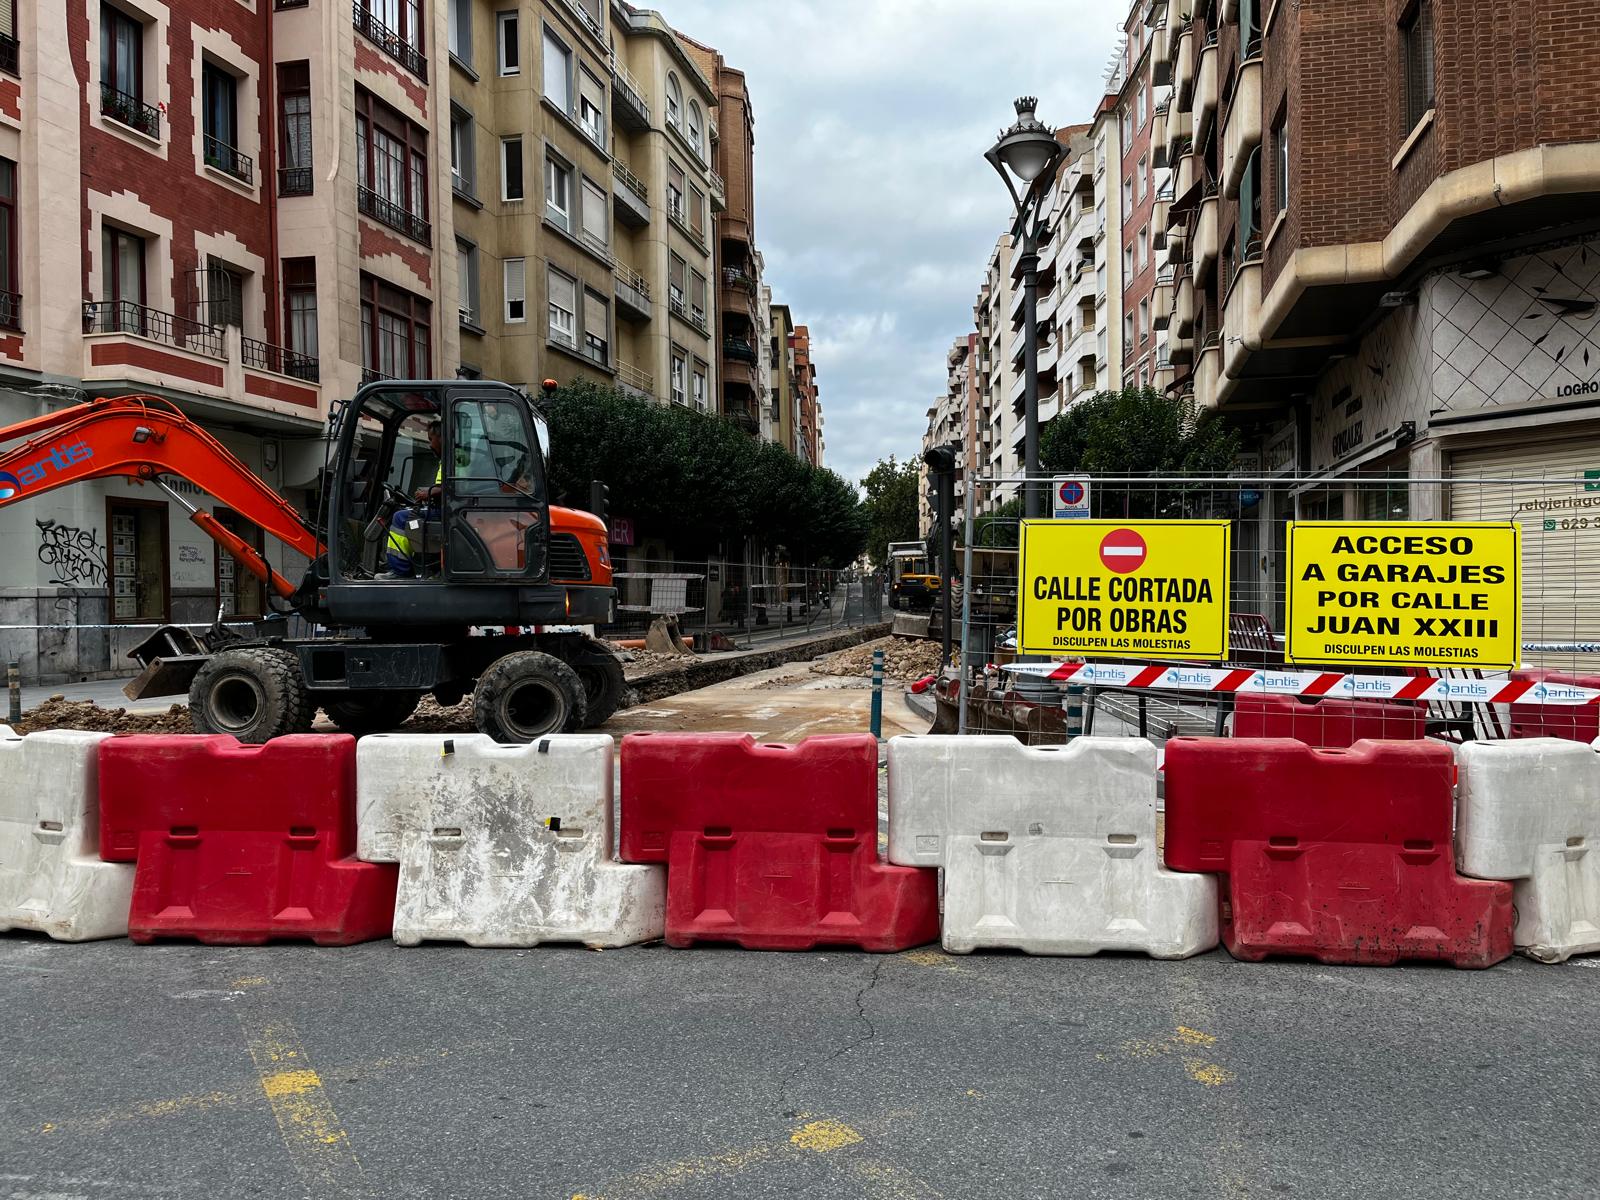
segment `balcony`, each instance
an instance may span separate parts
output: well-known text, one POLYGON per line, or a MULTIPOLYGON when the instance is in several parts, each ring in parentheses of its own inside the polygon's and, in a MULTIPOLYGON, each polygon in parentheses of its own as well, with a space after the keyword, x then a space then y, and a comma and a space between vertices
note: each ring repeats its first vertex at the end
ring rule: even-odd
POLYGON ((220 359, 225 358, 223 329, 157 310, 129 301, 85 301, 82 310, 84 334, 127 334, 194 354, 220 359))
POLYGON ((632 268, 619 263, 614 269, 614 292, 616 300, 618 317, 638 323, 649 322, 653 316, 652 292, 648 280, 632 268))
POLYGON ((619 125, 632 132, 647 132, 651 127, 651 108, 645 97, 645 91, 620 58, 613 57, 611 68, 611 91, 613 103, 613 116, 619 125))
POLYGON ((1175 301, 1176 281, 1176 270, 1169 265, 1158 272, 1152 292, 1151 305, 1151 323, 1156 330, 1166 329, 1172 315, 1175 301))
POLYGON ((1175 165, 1187 146, 1192 143, 1193 122, 1191 113, 1186 110, 1178 110, 1175 106, 1169 110, 1166 129, 1166 151, 1164 161, 1166 166, 1170 167, 1175 165))
POLYGON ((618 221, 634 228, 647 228, 651 221, 651 215, 647 185, 620 159, 614 159, 613 164, 613 195, 615 199, 614 212, 618 221))
POLYGON ((1165 248, 1167 228, 1171 204, 1170 183, 1158 191, 1152 208, 1151 225, 1153 250, 1159 251, 1165 248))
POLYGON ((1256 257, 1246 260, 1239 265, 1224 295, 1223 312, 1223 327, 1229 334, 1223 357, 1223 375, 1228 381, 1242 377, 1245 361, 1254 350, 1262 346, 1262 262, 1258 252, 1256 257))
POLYGON ((1189 228, 1183 224, 1167 228, 1166 235, 1165 260, 1174 267, 1183 262, 1186 257, 1189 235, 1189 228))
POLYGON ((1207 183, 1205 192, 1197 210, 1192 258, 1194 275, 1200 279, 1208 279, 1216 263, 1220 249, 1219 230, 1219 203, 1214 183, 1207 183))
POLYGON ((1207 35, 1200 49, 1193 101, 1195 140, 1198 144, 1203 144, 1216 118, 1219 99, 1220 53, 1218 42, 1218 30, 1212 29, 1207 35))
POLYGON ((744 363, 753 366, 757 364, 758 360, 755 348, 748 340, 730 337, 723 340, 722 345, 722 357, 726 360, 744 363))
POLYGON ((300 167, 279 167, 278 172, 278 193, 280 197, 306 196, 313 194, 313 184, 312 169, 308 166, 300 167))
POLYGON ((245 367, 272 372, 313 383, 319 382, 320 375, 318 359, 301 353, 243 336, 241 340, 241 359, 245 367))
POLYGON ((1195 288, 1192 276, 1184 272, 1177 278, 1172 320, 1169 327, 1178 337, 1187 338, 1192 335, 1195 321, 1195 288))
POLYGON ((100 114, 152 139, 160 140, 160 112, 154 107, 144 103, 139 98, 120 91, 107 84, 101 84, 100 114))
POLYGON ((353 0, 353 24, 357 32, 380 48, 389 56, 421 80, 427 81, 427 60, 420 48, 408 42, 397 33, 388 28, 366 4, 371 0, 353 0))
POLYGON ((1155 87, 1164 87, 1171 84, 1173 71, 1173 53, 1171 44, 1163 29, 1157 29, 1152 33, 1150 49, 1152 80, 1155 87))
POLYGON ((1238 197, 1239 187, 1251 154, 1262 142, 1262 59, 1258 56, 1241 64, 1237 78, 1234 95, 1223 126, 1221 141, 1222 147, 1221 169, 1225 193, 1230 199, 1238 197))
POLYGON ((1219 342, 1214 335, 1200 351, 1194 370, 1194 390, 1196 406, 1201 409, 1216 407, 1219 401, 1219 388, 1221 381, 1221 350, 1219 342))
POLYGON ((724 179, 716 170, 712 169, 708 173, 709 188, 712 211, 717 212, 725 211, 727 207, 726 185, 724 179))
POLYGON ((1162 169, 1168 166, 1167 151, 1167 133, 1169 125, 1169 115, 1171 106, 1169 98, 1156 106, 1152 117, 1151 136, 1153 166, 1157 169, 1162 169))
MULTIPOLYGON (((603 46, 607 40, 606 33, 602 23, 581 3, 576 0, 566 0, 566 7, 579 21, 603 46)), ((602 12, 605 4, 602 3, 602 12)))
POLYGON ((616 373, 616 381, 623 391, 643 400, 654 401, 658 399, 654 387, 653 376, 626 362, 619 361, 615 363, 616 373))
POLYGON ((253 159, 220 139, 206 133, 203 137, 203 160, 206 166, 216 169, 245 184, 253 184, 253 159))
POLYGON ((1169 361, 1175 366, 1186 366, 1192 363, 1194 359, 1194 341, 1192 335, 1183 335, 1176 332, 1175 328, 1169 328, 1167 347, 1169 361))
POLYGON ((358 186, 358 208, 362 214, 422 244, 431 246, 431 226, 428 221, 409 212, 364 186, 358 186))
POLYGON ((1195 81, 1196 53, 1196 35, 1192 24, 1188 24, 1181 31, 1175 48, 1172 77, 1175 99, 1174 107, 1179 110, 1189 110, 1192 106, 1192 94, 1195 81))
POLYGON ((19 42, 15 37, 7 35, 0 35, 0 70, 15 77, 20 77, 19 64, 19 42))
POLYGON ((22 297, 20 293, 7 291, 0 291, 0 328, 18 332, 22 331, 21 320, 22 297))
POLYGON ((1178 157, 1175 175, 1175 194, 1180 197, 1185 196, 1191 191, 1199 177, 1200 169, 1200 157, 1191 145, 1185 147, 1183 153, 1178 157))

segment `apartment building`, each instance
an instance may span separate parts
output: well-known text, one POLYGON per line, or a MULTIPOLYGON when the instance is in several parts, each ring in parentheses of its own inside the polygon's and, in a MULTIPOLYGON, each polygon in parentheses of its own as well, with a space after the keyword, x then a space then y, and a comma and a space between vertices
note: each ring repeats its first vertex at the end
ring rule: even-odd
MULTIPOLYGON (((1012 312, 1015 306, 1012 239, 1008 232, 998 239, 986 267, 984 279, 973 307, 978 346, 975 463, 989 479, 1015 477, 1021 470, 1021 428, 1018 409, 1012 403, 1019 376, 1009 349, 1012 312)), ((1014 485, 999 485, 976 497, 988 512, 1018 493, 1014 485)))
POLYGON ((813 466, 821 466, 823 445, 819 390, 815 365, 812 360, 810 330, 804 324, 795 326, 789 339, 793 355, 795 430, 795 443, 793 451, 799 458, 813 466))
MULTIPOLYGON (((1191 17, 1171 19, 1154 55, 1171 64, 1173 103, 1167 136, 1177 164, 1167 241, 1178 249, 1172 328, 1185 352, 1178 385, 1245 423, 1264 469, 1309 477, 1297 506, 1300 516, 1510 516, 1509 510, 1485 512, 1482 489, 1418 483, 1357 493, 1343 483, 1358 473, 1389 472, 1421 482, 1452 472, 1582 477, 1600 457, 1600 335, 1594 320, 1600 289, 1600 70, 1594 57, 1600 12, 1590 0, 1541 0, 1490 9, 1424 0, 1354 0, 1336 7, 1242 1, 1196 4, 1191 17)), ((1526 560, 1545 554, 1543 520, 1523 524, 1526 560)), ((1586 485, 1560 484, 1554 507, 1584 509, 1586 485)))
POLYGON ((1121 218, 1120 264, 1121 284, 1121 362, 1114 375, 1125 388, 1155 384, 1161 368, 1160 337, 1152 316, 1153 293, 1158 273, 1155 214, 1167 173, 1157 162, 1152 137, 1159 91, 1151 66, 1151 46, 1164 32, 1165 0, 1135 0, 1124 23, 1121 75, 1115 106, 1120 151, 1117 200, 1121 218))
MULTIPOLYGON (((956 338, 947 352, 947 388, 927 410, 927 423, 921 445, 922 454, 935 447, 954 443, 957 448, 954 493, 958 513, 964 510, 969 465, 975 461, 978 432, 977 421, 977 334, 956 338)), ((924 538, 931 534, 935 515, 929 492, 929 472, 924 462, 919 469, 919 531, 924 538)))
POLYGON ((799 455, 796 376, 794 350, 796 329, 791 309, 787 304, 771 303, 769 307, 771 326, 770 345, 772 384, 772 406, 774 413, 774 441, 793 454, 799 455))

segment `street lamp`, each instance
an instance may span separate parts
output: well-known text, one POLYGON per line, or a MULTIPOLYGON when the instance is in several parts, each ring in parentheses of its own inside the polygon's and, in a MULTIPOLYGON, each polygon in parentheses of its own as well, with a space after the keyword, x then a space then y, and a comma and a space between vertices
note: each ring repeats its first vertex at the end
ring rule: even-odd
POLYGON ((1020 243, 1024 294, 1024 371, 1025 375, 1024 512, 1029 520, 1044 516, 1043 493, 1037 482, 1040 476, 1038 431, 1038 370, 1036 341, 1039 241, 1044 230, 1040 210, 1064 149, 1051 130, 1036 118, 1037 98, 1025 95, 1015 101, 1017 120, 984 155, 1003 180, 1017 210, 1012 232, 1014 244, 1020 243))

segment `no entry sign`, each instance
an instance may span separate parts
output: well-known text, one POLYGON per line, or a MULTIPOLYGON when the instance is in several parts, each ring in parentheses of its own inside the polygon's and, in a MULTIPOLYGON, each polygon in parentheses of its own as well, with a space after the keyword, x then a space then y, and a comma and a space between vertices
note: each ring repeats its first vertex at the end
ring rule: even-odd
POLYGON ((1061 657, 1217 660, 1227 656, 1230 526, 1228 521, 1072 521, 1023 521, 1019 575, 1019 649, 1024 653, 1061 657))

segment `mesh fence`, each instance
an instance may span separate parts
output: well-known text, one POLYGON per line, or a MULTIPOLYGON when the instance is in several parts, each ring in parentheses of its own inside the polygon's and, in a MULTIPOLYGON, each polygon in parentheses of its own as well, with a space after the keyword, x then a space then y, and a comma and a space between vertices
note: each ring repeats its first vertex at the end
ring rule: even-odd
MULTIPOLYGON (((1188 734, 1285 733, 1324 745, 1348 744, 1356 736, 1435 736, 1454 740, 1510 736, 1511 706, 1477 701, 1506 693, 1502 685, 1531 678, 1600 687, 1600 477, 1470 474, 1424 479, 1379 473, 1316 481, 1281 477, 1130 477, 1092 479, 1089 517, 1136 529, 1150 520, 1220 521, 1227 529, 1226 652, 1215 656, 1096 652, 1088 656, 1095 667, 1063 680, 1006 669, 1009 664, 1042 658, 1018 654, 1019 519, 992 515, 1027 486, 1021 478, 969 479, 954 560, 958 679, 939 688, 940 727, 955 732, 1010 732, 1034 742, 1060 741, 1078 733, 1139 735, 1157 741, 1188 734), (1413 522, 1444 536, 1453 522, 1515 523, 1521 544, 1520 639, 1505 638, 1509 666, 1451 662, 1410 667, 1331 655, 1315 661, 1285 656, 1291 572, 1307 568, 1290 563, 1290 522, 1347 522, 1353 531, 1413 522), (1262 698, 1239 694, 1240 673, 1272 671, 1280 694, 1262 698), (1341 678, 1338 684, 1312 683, 1298 696, 1285 681, 1294 673, 1341 678), (1115 687, 1102 664, 1153 665, 1179 671, 1122 672, 1115 687), (1185 689, 1160 686, 1169 679, 1184 679, 1185 689)), ((1355 628, 1364 585, 1354 582, 1386 569, 1383 555, 1356 553, 1323 595, 1329 627, 1355 628)), ((1473 587, 1441 572, 1418 604, 1434 608, 1416 617, 1437 630, 1474 630, 1473 587)), ((1047 516, 1051 510, 1051 481, 1039 480, 1047 516)), ((1065 652, 1044 657, 1056 662, 1084 661, 1065 652)))

